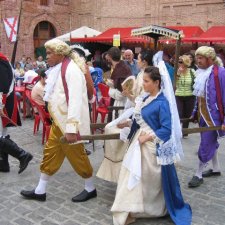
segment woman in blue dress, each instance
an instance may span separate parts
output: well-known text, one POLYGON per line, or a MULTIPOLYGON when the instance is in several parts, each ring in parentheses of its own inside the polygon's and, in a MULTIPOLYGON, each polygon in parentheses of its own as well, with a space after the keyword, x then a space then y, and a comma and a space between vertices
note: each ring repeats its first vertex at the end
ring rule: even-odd
POLYGON ((120 172, 115 200, 111 210, 113 213, 113 221, 114 225, 124 225, 133 222, 136 218, 151 217, 161 217, 169 214, 171 218, 176 225, 191 225, 192 214, 190 206, 184 202, 181 192, 180 187, 175 168, 174 163, 179 160, 181 155, 174 141, 173 120, 171 117, 171 107, 161 88, 161 76, 158 67, 146 67, 144 72, 143 83, 143 89, 149 94, 136 104, 133 116, 133 122, 131 128, 131 132, 128 137, 131 140, 129 146, 124 158, 120 172))

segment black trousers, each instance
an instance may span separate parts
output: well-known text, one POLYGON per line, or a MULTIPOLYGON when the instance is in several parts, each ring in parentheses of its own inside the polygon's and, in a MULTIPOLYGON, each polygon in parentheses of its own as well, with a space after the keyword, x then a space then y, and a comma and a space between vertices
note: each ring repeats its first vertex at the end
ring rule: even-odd
MULTIPOLYGON (((179 116, 181 118, 189 118, 191 116, 194 106, 196 97, 194 96, 176 96, 176 100, 179 116)), ((184 128, 188 128, 189 124, 189 122, 188 121, 184 121, 182 127, 184 128)))

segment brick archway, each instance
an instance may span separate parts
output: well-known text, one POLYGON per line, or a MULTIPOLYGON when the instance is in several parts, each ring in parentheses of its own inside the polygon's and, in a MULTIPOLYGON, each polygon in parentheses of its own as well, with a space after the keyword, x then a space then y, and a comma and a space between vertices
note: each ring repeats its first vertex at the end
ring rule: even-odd
POLYGON ((34 40, 34 32, 35 28, 40 22, 45 21, 49 23, 54 27, 55 35, 61 34, 63 30, 60 24, 57 19, 46 14, 41 14, 43 15, 38 16, 31 20, 30 24, 29 25, 29 30, 25 38, 24 39, 24 49, 28 49, 25 51, 28 52, 29 55, 33 56, 35 51, 34 40))
POLYGON ((34 30, 33 37, 34 44, 34 48, 40 47, 44 46, 44 43, 50 39, 55 38, 56 36, 56 29, 50 22, 46 21, 40 21, 36 26, 34 30))

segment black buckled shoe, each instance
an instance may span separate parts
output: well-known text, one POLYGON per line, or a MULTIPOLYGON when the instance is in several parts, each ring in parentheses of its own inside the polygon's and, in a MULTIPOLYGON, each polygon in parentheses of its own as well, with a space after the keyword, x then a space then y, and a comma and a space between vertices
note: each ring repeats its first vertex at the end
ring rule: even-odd
POLYGON ((41 201, 46 201, 46 193, 42 194, 37 194, 36 195, 35 190, 30 191, 22 190, 20 193, 21 195, 27 199, 41 201))
POLYGON ((203 178, 200 178, 196 176, 193 176, 191 180, 188 184, 188 187, 191 188, 192 188, 200 186, 203 182, 203 178))
POLYGON ((91 192, 87 192, 89 191, 83 190, 82 192, 76 196, 72 198, 72 202, 84 202, 92 198, 93 198, 97 197, 97 193, 96 189, 91 192))
POLYGON ((218 176, 221 176, 221 172, 217 171, 219 172, 215 172, 211 169, 208 170, 203 172, 202 175, 204 177, 218 176))
POLYGON ((18 172, 18 174, 22 173, 27 167, 29 163, 32 159, 33 157, 30 153, 26 153, 26 155, 25 155, 20 159, 20 163, 19 168, 20 168, 18 172))

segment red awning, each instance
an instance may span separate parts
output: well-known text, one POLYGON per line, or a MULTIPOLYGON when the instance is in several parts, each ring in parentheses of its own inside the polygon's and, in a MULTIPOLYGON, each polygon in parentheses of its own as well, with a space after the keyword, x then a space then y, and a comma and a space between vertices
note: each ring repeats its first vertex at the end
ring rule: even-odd
POLYGON ((208 29, 208 30, 198 37, 188 38, 187 41, 192 42, 213 42, 224 43, 225 41, 225 26, 214 26, 208 29))
MULTIPOLYGON (((166 26, 167 28, 183 31, 184 36, 185 37, 181 39, 182 42, 186 42, 189 38, 194 38, 198 37, 204 33, 204 31, 200 28, 202 27, 196 26, 166 26)), ((175 39, 160 39, 159 42, 167 42, 171 43, 172 41, 172 43, 176 41, 175 39)))
POLYGON ((120 41, 124 43, 145 43, 150 42, 150 38, 148 37, 135 37, 131 36, 131 30, 136 28, 138 27, 127 27, 125 28, 111 28, 107 30, 99 35, 95 37, 85 38, 71 38, 70 42, 101 42, 112 43, 113 41, 113 35, 118 34, 120 34, 120 41))

